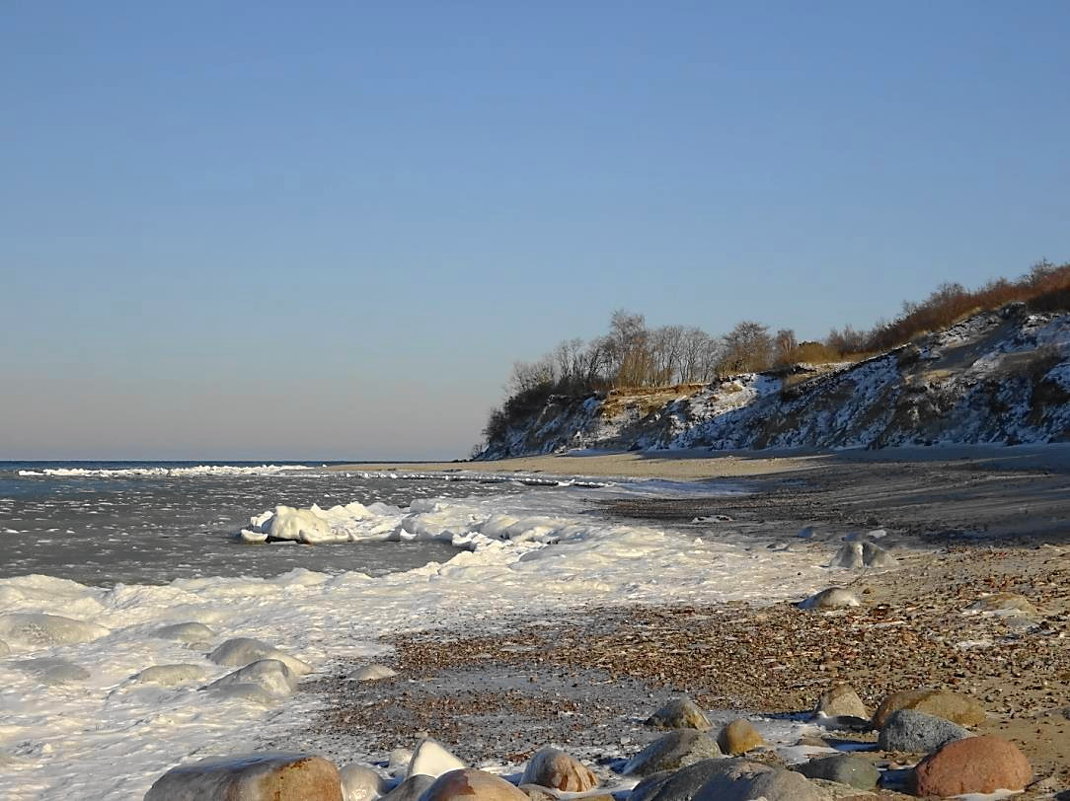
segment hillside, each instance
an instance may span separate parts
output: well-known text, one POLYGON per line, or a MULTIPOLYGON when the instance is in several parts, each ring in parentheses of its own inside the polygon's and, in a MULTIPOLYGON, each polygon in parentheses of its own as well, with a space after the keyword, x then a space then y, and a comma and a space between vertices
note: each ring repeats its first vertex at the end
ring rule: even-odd
POLYGON ((711 384, 550 397, 540 409, 512 422, 489 441, 477 458, 485 460, 582 448, 647 449, 706 447, 717 450, 804 447, 836 448, 949 443, 1023 443, 1070 441, 1070 312, 1036 313, 1017 302, 996 311, 982 312, 944 330, 860 362, 819 367, 804 364, 771 372, 742 374, 711 384))

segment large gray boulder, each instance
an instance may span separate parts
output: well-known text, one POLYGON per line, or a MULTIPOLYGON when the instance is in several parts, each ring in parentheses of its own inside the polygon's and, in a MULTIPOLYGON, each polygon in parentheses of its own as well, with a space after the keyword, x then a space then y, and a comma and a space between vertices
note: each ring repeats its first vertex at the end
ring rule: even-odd
POLYGON ((651 774, 642 780, 632 791, 628 801, 690 801, 701 787, 715 774, 728 769, 734 760, 719 758, 703 760, 675 771, 667 771, 651 774))
POLYGON ((693 801, 752 801, 762 797, 768 801, 824 801, 824 795, 819 789, 798 772, 741 759, 731 759, 724 768, 713 773, 693 797, 693 801))
POLYGON ((869 761, 861 757, 845 754, 816 758, 793 768, 804 776, 811 779, 822 779, 864 790, 875 789, 880 778, 880 771, 869 761))
POLYGON ((243 801, 301 801, 306 798, 321 801, 343 801, 338 769, 334 764, 320 757, 301 754, 266 753, 222 758, 213 758, 174 768, 155 781, 143 801, 199 801, 211 799, 239 799, 243 801))
POLYGON ((900 709, 889 716, 879 734, 878 743, 881 750, 914 753, 929 753, 938 749, 949 742, 971 736, 968 730, 946 719, 909 709, 900 709))
POLYGON ((622 771, 625 775, 644 776, 661 771, 679 769, 703 760, 718 757, 722 755, 717 743, 705 733, 691 729, 679 729, 669 733, 651 743, 626 763, 622 771))

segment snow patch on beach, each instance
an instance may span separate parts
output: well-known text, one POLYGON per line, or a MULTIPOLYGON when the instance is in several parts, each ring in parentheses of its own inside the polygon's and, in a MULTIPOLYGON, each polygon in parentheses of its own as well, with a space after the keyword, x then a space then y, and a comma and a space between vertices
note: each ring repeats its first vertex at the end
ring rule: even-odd
MULTIPOLYGON (((186 759, 255 750, 262 741, 280 740, 309 720, 313 699, 299 694, 286 700, 264 692, 220 693, 199 689, 235 670, 210 661, 206 655, 229 638, 255 638, 313 666, 321 674, 339 657, 374 658, 383 654, 380 636, 439 627, 499 626, 513 613, 563 616, 588 604, 760 601, 802 597, 826 584, 828 553, 815 543, 802 543, 786 551, 682 533, 614 523, 581 512, 592 490, 573 488, 547 495, 546 491, 463 499, 421 499, 404 508, 375 503, 343 505, 310 513, 340 537, 442 538, 468 549, 450 560, 375 579, 355 571, 332 575, 297 569, 271 579, 209 577, 177 580, 165 585, 119 585, 108 589, 37 575, 0 580, 0 604, 13 630, 23 631, 47 614, 90 623, 83 636, 53 640, 24 636, 11 643, 12 653, 0 659, 0 796, 8 799, 137 798, 168 768, 186 759), (190 665, 203 670, 204 681, 164 684, 131 681, 152 667, 190 665), (189 621, 209 626, 210 639, 191 643, 157 636, 162 627, 189 621), (19 664, 42 659, 63 661, 62 682, 44 684, 40 672, 19 664)), ((259 516, 262 528, 277 512, 259 516)))

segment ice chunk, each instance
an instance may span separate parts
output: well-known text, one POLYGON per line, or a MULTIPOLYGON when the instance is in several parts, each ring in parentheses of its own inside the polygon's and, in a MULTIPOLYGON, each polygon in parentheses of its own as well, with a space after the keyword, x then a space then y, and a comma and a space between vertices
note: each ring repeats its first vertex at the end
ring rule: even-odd
POLYGON ((11 613, 0 616, 0 634, 8 643, 33 648, 92 641, 110 633, 109 629, 96 624, 61 616, 42 613, 11 613))
POLYGON ((208 685, 205 689, 210 690, 226 689, 239 685, 253 685, 275 697, 282 698, 289 696, 296 690, 298 682, 297 678, 284 663, 275 659, 263 659, 252 663, 229 674, 208 685))
POLYGON ((280 661, 295 674, 301 676, 312 672, 312 667, 301 660, 287 654, 262 641, 250 638, 235 638, 226 641, 210 653, 208 657, 211 661, 224 666, 244 666, 261 659, 271 659, 280 661))

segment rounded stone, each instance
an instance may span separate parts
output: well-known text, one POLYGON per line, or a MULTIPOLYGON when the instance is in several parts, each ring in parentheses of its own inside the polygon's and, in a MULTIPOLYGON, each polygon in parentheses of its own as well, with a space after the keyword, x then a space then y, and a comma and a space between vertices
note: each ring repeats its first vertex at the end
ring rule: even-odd
POLYGON ((947 690, 920 689, 894 693, 883 700, 873 718, 873 725, 880 730, 892 713, 900 709, 911 709, 968 726, 982 724, 986 718, 985 710, 972 698, 947 690))
POLYGON ((993 735, 987 735, 950 742, 924 759, 916 766, 913 776, 914 789, 917 795, 925 797, 933 796, 946 797, 967 793, 991 793, 997 790, 1022 790, 1032 780, 1032 769, 1028 760, 1013 743, 993 735))
POLYGON ((952 741, 969 737, 971 733, 964 728, 946 719, 909 709, 900 709, 890 715, 879 733, 878 743, 881 750, 914 753, 929 753, 952 741))
POLYGON ((764 740, 760 734, 750 722, 744 719, 736 719, 727 724, 718 735, 717 743, 722 753, 733 756, 738 756, 759 747, 764 744, 764 740))
POLYGON ((849 590, 838 587, 831 587, 811 596, 798 605, 802 609, 820 611, 826 611, 860 606, 860 602, 856 595, 849 590))
POLYGON ((472 768, 466 768, 448 772, 438 777, 424 792, 420 797, 420 801, 528 801, 528 795, 498 776, 472 768))
POLYGON ((186 801, 203 798, 238 799, 245 801, 306 801, 311 798, 320 801, 343 801, 338 768, 324 758, 300 754, 286 754, 270 753, 210 759, 174 768, 159 778, 144 797, 144 801, 186 801))
POLYGON ((535 753, 529 761, 520 780, 520 784, 532 784, 569 792, 585 792, 597 786, 597 779, 591 770, 562 750, 550 747, 546 747, 535 753))
POLYGON ((679 729, 665 735, 651 743, 628 761, 622 769, 623 774, 643 777, 660 771, 679 769, 706 759, 723 756, 715 741, 706 734, 692 729, 679 729))
POLYGON ((661 729, 692 729, 700 731, 709 731, 712 727, 711 723, 703 712, 691 698, 685 696, 669 700, 646 720, 644 724, 661 729))
POLYGON ((838 684, 823 693, 819 698, 815 709, 816 713, 825 715, 829 717, 855 717, 869 720, 870 714, 856 691, 849 684, 838 684))
POLYGON ((861 757, 845 754, 841 754, 812 760, 793 768, 806 777, 812 779, 822 779, 864 790, 875 789, 880 778, 880 772, 873 763, 861 757))

